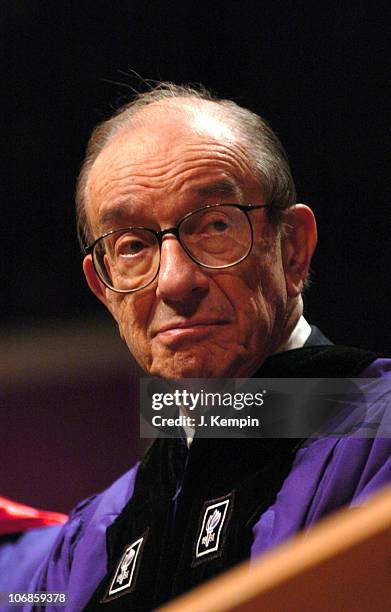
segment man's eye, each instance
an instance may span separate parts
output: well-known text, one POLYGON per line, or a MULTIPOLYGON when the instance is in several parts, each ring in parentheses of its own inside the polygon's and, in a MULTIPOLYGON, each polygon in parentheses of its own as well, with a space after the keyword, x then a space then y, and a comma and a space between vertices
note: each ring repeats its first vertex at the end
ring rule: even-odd
POLYGON ((211 224, 211 228, 213 231, 220 232, 224 232, 228 227, 227 223, 225 221, 219 220, 220 221, 215 221, 211 224))
POLYGON ((122 243, 117 246, 117 256, 135 256, 142 252, 146 247, 145 243, 139 240, 131 240, 127 241, 120 242, 122 243))
POLYGON ((203 234, 207 236, 212 236, 214 235, 226 233, 229 228, 229 224, 223 219, 216 219, 208 221, 201 226, 198 230, 198 234, 203 234))
POLYGON ((230 224, 230 218, 225 214, 223 214, 219 211, 213 210, 194 218, 194 231, 201 233, 220 233, 226 231, 230 224))

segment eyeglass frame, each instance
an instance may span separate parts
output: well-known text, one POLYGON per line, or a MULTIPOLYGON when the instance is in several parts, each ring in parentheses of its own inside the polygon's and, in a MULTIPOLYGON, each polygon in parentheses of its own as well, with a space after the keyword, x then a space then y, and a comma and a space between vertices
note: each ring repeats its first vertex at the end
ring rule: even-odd
POLYGON ((168 234, 174 235, 180 245, 184 251, 192 261, 201 267, 207 269, 226 269, 234 266, 245 260, 251 252, 254 241, 254 233, 252 223, 248 214, 250 212, 261 209, 272 209, 278 208, 273 204, 254 205, 250 204, 222 203, 203 206, 187 213, 177 222, 176 226, 160 230, 154 230, 146 227, 132 226, 114 229, 104 234, 83 248, 84 256, 91 254, 94 269, 100 281, 109 289, 117 293, 125 294, 134 293, 143 289, 152 284, 159 274, 161 261, 161 253, 163 237, 168 234), (241 258, 233 263, 221 266, 212 266, 199 262, 188 250, 181 240, 179 232, 179 228, 183 222, 194 214, 203 210, 211 209, 223 206, 227 206, 239 209, 245 214, 250 227, 251 241, 247 253, 241 258), (148 283, 136 289, 116 289, 107 284, 97 269, 93 252, 97 243, 115 233, 130 230, 142 230, 150 232, 156 237, 159 247, 159 264, 155 275, 148 283))

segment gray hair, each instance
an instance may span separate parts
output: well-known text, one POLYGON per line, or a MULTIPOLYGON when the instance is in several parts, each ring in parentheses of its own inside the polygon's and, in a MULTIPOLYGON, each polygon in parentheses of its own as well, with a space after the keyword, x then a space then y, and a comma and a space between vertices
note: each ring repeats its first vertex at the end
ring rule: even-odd
POLYGON ((76 208, 78 236, 82 249, 93 237, 86 210, 86 187, 91 169, 99 154, 121 128, 128 123, 143 109, 151 104, 175 98, 186 98, 215 104, 223 116, 224 120, 242 139, 248 151, 248 158, 254 169, 254 173, 260 184, 268 204, 273 204, 274 208, 269 209, 269 219, 277 228, 281 223, 283 210, 294 204, 296 200, 296 192, 287 157, 284 149, 278 138, 264 119, 251 111, 238 105, 234 101, 218 98, 202 86, 177 85, 169 82, 163 82, 143 93, 137 93, 131 101, 118 109, 112 117, 97 125, 93 131, 88 143, 85 156, 77 182, 76 193, 76 208))

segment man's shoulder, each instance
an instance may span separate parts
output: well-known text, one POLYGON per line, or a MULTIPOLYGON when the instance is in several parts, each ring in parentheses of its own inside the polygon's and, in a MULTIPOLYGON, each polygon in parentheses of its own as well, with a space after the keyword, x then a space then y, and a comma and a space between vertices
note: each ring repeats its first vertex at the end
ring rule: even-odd
POLYGON ((84 539, 87 533, 98 532, 104 523, 106 527, 113 523, 131 498, 133 494, 138 463, 107 488, 98 494, 90 496, 77 504, 70 513, 68 521, 64 525, 55 546, 58 551, 70 548, 67 553, 73 552, 84 539))
POLYGON ((114 517, 121 513, 122 509, 131 498, 133 494, 136 476, 139 464, 136 464, 113 483, 99 494, 93 495, 85 499, 75 506, 70 515, 68 523, 76 520, 81 521, 85 524, 95 521, 104 516, 111 515, 114 517))
MULTIPOLYGON (((390 360, 375 352, 350 346, 321 344, 323 345, 306 345, 302 347, 271 355, 264 363, 256 374, 258 378, 277 377, 288 378, 292 377, 301 378, 351 378, 360 376, 370 366, 379 360, 384 360, 383 369, 388 367, 386 362, 390 360)), ((376 367, 371 370, 375 376, 376 367)))
POLYGON ((377 356, 361 373, 361 377, 366 378, 377 378, 384 377, 391 378, 391 357, 381 356, 377 356))

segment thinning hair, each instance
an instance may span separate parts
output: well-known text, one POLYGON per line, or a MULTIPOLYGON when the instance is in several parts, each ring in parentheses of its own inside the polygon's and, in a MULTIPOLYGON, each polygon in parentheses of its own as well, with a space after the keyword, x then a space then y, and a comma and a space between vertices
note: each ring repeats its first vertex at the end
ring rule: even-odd
POLYGON ((124 126, 132 123, 138 113, 149 105, 179 98, 186 98, 201 104, 215 104, 220 117, 236 134, 241 140, 247 151, 248 160, 253 169, 268 204, 273 204, 273 208, 268 210, 269 219, 277 228, 281 223, 283 210, 294 204, 296 200, 296 192, 286 153, 278 138, 265 120, 253 112, 240 106, 231 100, 217 98, 203 86, 178 85, 168 82, 162 82, 145 92, 137 93, 132 100, 118 109, 112 117, 97 125, 91 134, 76 186, 76 208, 78 237, 82 248, 93 239, 93 233, 89 223, 86 207, 86 189, 91 168, 100 153, 105 147, 124 126))

